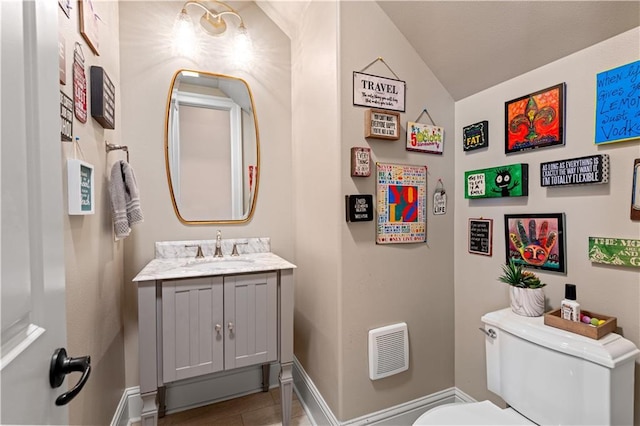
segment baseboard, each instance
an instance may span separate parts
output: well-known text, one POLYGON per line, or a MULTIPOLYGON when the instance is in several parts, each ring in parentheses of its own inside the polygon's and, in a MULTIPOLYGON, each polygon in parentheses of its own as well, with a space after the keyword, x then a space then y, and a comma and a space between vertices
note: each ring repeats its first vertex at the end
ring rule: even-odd
MULTIPOLYGON (((167 385, 166 390, 166 414, 170 414, 258 392, 262 391, 262 367, 258 365, 180 381, 167 385)), ((129 426, 134 422, 141 420, 142 402, 139 386, 125 389, 115 412, 110 426, 129 426)), ((279 386, 278 379, 280 369, 280 364, 272 363, 270 369, 270 388, 279 386)))
POLYGON ((294 387, 297 395, 306 412, 309 419, 313 425, 348 426, 373 425, 386 425, 411 424, 423 413, 437 406, 455 402, 474 402, 474 399, 455 387, 450 388, 401 404, 360 417, 342 422, 337 419, 314 384, 296 358, 294 357, 293 371, 294 387))

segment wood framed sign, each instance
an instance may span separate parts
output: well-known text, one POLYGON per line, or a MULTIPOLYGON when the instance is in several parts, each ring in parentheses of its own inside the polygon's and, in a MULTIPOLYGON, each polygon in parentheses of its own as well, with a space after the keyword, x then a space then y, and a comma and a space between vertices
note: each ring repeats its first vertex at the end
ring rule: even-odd
POLYGON ((488 121, 485 120, 465 127, 463 129, 463 149, 465 152, 488 147, 489 145, 488 121))
POLYGON ((406 85, 405 81, 387 78, 353 71, 353 105, 404 112, 405 110, 405 101, 406 85))
POLYGON ((557 85, 523 96, 505 103, 505 154, 521 151, 557 145, 564 145, 565 89, 565 82, 557 85))
POLYGON ((640 103, 638 99, 638 93, 640 89, 640 60, 597 74, 597 82, 595 128, 595 145, 633 140, 640 138, 640 103))
POLYGON ((95 8, 95 0, 78 0, 79 10, 79 20, 80 32, 90 48, 96 56, 99 56, 99 24, 100 19, 96 9, 95 8))
POLYGON ((90 66, 91 90, 91 116, 106 129, 115 129, 115 87, 102 67, 96 66, 90 66))
POLYGON ((601 154, 577 158, 558 161, 541 163, 540 168, 540 186, 545 187, 587 184, 601 184, 608 183, 609 175, 609 154, 601 154))
POLYGON ((468 239, 468 249, 469 253, 492 256, 493 223, 493 219, 485 219, 482 218, 478 219, 469 219, 469 226, 468 230, 469 234, 468 239))
POLYGON ((630 220, 640 220, 640 159, 635 159, 634 164, 633 173, 632 188, 631 207, 630 220))
POLYGON ((87 122, 87 84, 84 63, 85 59, 80 44, 76 42, 74 53, 74 61, 72 70, 73 80, 74 115, 82 123, 87 122))
POLYGON ((365 110, 365 138, 371 138, 393 140, 398 140, 400 137, 400 113, 374 109, 365 110))
POLYGON ((83 215, 94 214, 95 210, 95 189, 94 166, 78 159, 67 159, 67 165, 68 187, 68 215, 83 215))
POLYGON ((611 265, 635 267, 640 269, 640 240, 636 239, 624 239, 604 237, 589 237, 589 258, 591 262, 611 265))
POLYGON ((373 199, 371 194, 361 194, 357 195, 345 195, 346 219, 347 222, 352 222, 373 221, 373 199))
POLYGON ((528 164, 513 164, 504 166, 470 171, 465 172, 465 198, 470 199, 528 196, 528 164))
POLYGON ((407 134, 406 149, 410 151, 414 151, 426 153, 439 154, 443 154, 444 133, 444 129, 438 126, 413 122, 407 122, 407 134))
POLYGON ((370 148, 362 147, 351 147, 351 177, 366 177, 370 176, 371 172, 371 167, 370 148))

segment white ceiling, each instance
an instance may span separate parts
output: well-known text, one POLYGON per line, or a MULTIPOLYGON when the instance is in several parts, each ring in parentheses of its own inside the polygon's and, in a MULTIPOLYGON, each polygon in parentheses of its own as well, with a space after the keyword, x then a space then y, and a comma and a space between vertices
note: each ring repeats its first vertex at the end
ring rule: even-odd
MULTIPOLYGON (((539 0, 517 1, 433 1, 377 0, 378 4, 403 34, 455 100, 459 100, 633 28, 640 26, 640 0, 622 1, 553 1, 539 0)), ((290 1, 262 1, 256 2, 287 35, 294 37, 300 15, 312 0, 290 1)), ((637 54, 640 59, 640 40, 637 54)))

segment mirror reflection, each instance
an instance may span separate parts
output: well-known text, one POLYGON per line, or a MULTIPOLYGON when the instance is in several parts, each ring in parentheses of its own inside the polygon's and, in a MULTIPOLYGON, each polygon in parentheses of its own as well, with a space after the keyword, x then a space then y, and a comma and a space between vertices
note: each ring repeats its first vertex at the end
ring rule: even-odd
POLYGON ((243 80, 235 77, 192 70, 179 70, 173 77, 167 104, 165 148, 167 174, 174 209, 180 221, 189 224, 204 224, 248 221, 252 216, 258 189, 259 167, 259 137, 252 95, 248 84, 243 80))

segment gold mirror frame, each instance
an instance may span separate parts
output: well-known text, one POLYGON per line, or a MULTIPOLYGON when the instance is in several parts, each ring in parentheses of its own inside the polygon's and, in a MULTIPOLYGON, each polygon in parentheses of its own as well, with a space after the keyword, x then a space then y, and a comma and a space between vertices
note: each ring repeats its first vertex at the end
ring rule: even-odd
POLYGON ((258 197, 260 177, 260 140, 258 126, 258 120, 251 88, 245 80, 237 77, 221 74, 185 69, 180 69, 173 74, 168 94, 165 111, 165 133, 164 137, 165 167, 169 190, 174 211, 180 222, 186 225, 236 224, 240 224, 245 223, 251 220, 254 213, 258 197), (172 94, 176 79, 180 76, 182 72, 195 73, 202 75, 219 78, 223 78, 240 82, 246 87, 250 99, 254 122, 254 126, 256 142, 256 161, 255 188, 248 212, 245 218, 241 219, 199 220, 187 220, 181 215, 174 195, 169 156, 169 139, 170 113, 172 94))

